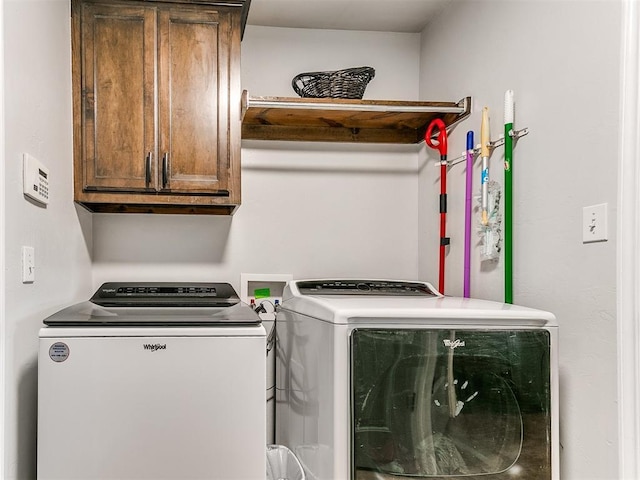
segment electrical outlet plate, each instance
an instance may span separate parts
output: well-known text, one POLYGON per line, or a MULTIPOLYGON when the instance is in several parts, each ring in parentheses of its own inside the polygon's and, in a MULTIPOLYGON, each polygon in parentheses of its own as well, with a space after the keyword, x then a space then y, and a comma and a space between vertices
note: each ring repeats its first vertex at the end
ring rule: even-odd
POLYGON ((583 207, 583 243, 603 242, 608 240, 607 203, 583 207))

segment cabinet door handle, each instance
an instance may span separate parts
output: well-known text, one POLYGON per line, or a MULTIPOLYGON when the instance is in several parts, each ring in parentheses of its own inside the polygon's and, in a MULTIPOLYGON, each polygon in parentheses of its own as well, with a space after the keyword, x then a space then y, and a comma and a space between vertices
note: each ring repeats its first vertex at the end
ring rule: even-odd
POLYGON ((145 176, 146 186, 148 189, 151 181, 151 165, 153 154, 152 152, 149 152, 146 158, 145 171, 145 176))
POLYGON ((167 175, 168 173, 168 152, 165 152, 163 156, 162 172, 162 176, 163 188, 167 188, 168 179, 167 175))

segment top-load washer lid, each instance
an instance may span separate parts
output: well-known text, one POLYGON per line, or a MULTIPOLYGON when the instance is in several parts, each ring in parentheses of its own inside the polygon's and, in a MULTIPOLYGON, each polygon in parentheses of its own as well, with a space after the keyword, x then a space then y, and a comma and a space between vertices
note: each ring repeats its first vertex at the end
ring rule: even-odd
POLYGON ((98 289, 90 300, 66 308, 52 315, 44 320, 45 325, 52 326, 191 326, 236 326, 259 325, 262 319, 247 305, 241 302, 233 287, 227 283, 188 283, 148 282, 142 283, 126 282, 124 283, 105 283, 98 289))

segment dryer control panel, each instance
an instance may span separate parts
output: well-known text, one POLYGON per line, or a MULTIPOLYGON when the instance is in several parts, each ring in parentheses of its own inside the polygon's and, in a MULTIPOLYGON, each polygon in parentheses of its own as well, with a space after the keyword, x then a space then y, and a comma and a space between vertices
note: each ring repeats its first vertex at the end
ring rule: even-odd
POLYGON ((300 294, 305 295, 361 295, 396 296, 437 296, 437 293, 432 290, 428 284, 419 282, 391 281, 389 280, 320 280, 300 281, 296 282, 300 294))

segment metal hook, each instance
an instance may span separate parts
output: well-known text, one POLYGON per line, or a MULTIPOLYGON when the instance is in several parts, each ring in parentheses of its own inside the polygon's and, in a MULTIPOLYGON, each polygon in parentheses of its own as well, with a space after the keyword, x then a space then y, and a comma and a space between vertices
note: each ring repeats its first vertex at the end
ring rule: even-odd
MULTIPOLYGON (((516 141, 529 133, 529 128, 524 128, 519 130, 510 130, 508 135, 516 141)), ((466 159, 467 151, 463 151, 461 155, 452 159, 447 161, 446 163, 449 168, 460 163, 466 159)), ((497 140, 488 142, 488 146, 491 151, 498 147, 504 145, 504 135, 500 135, 497 140)), ((481 148, 479 143, 474 149, 470 151, 473 157, 477 157, 480 152, 481 148)), ((440 161, 435 163, 435 167, 440 167, 444 162, 440 161)))

